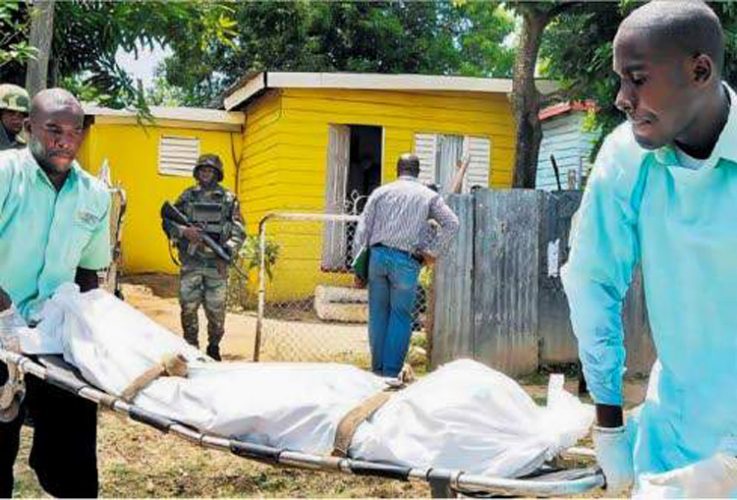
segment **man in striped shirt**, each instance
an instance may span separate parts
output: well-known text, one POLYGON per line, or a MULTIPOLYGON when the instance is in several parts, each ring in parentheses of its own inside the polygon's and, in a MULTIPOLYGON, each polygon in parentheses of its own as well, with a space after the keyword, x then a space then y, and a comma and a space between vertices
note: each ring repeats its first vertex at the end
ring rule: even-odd
POLYGON ((412 316, 418 276, 422 265, 432 265, 437 257, 445 250, 458 229, 459 221, 440 195, 422 184, 418 179, 420 168, 419 158, 411 154, 402 154, 397 163, 398 179, 375 190, 369 198, 358 225, 355 242, 357 248, 367 247, 371 249, 368 277, 369 301, 369 338, 372 361, 372 371, 380 376, 397 377, 401 369, 409 346, 412 316), (438 223, 437 231, 430 230, 429 219, 438 223))

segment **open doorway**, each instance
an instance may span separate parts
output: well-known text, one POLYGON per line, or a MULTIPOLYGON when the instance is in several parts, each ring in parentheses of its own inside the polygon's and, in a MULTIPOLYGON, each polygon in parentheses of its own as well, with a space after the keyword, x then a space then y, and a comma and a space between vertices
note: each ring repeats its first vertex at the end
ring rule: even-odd
MULTIPOLYGON (((331 125, 329 135, 326 196, 326 212, 333 214, 345 214, 360 215, 368 197, 381 183, 381 175, 383 132, 382 127, 362 125, 331 125)), ((327 222, 325 228, 322 258, 322 269, 328 271, 347 271, 354 255, 358 250, 353 248, 353 240, 357 224, 353 222, 327 222)))
POLYGON ((382 142, 382 128, 373 126, 350 126, 350 154, 346 190, 346 212, 353 214, 361 214, 366 200, 373 190, 381 184, 382 142))

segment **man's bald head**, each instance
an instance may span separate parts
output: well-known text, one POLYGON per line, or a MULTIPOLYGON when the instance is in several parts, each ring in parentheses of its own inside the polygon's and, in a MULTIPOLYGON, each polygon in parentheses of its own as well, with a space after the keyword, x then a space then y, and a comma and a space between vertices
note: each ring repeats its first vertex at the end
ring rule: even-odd
POLYGON ((40 91, 32 100, 29 120, 26 121, 26 132, 29 139, 29 147, 35 159, 50 176, 56 176, 63 179, 69 170, 83 139, 84 133, 84 113, 80 103, 72 94, 65 90, 57 88, 40 91))
POLYGON ((403 153, 399 158, 397 162, 397 174, 400 176, 407 176, 418 177, 420 170, 420 162, 419 157, 414 154, 408 153, 403 153))
POLYGON ((66 111, 79 116, 83 119, 84 112, 80 103, 70 92, 60 88, 52 88, 40 91, 34 97, 31 103, 30 114, 31 121, 38 121, 41 116, 61 111, 66 111))
POLYGON ((674 1, 654 0, 633 11, 620 25, 615 41, 623 36, 636 36, 646 43, 654 50, 659 50, 666 56, 676 50, 688 56, 708 55, 714 63, 715 70, 721 75, 724 59, 724 36, 719 19, 712 9, 702 1, 696 0, 674 1))
POLYGON ((622 22, 614 40, 612 68, 621 81, 615 104, 629 118, 634 136, 639 145, 647 149, 655 149, 674 143, 697 158, 709 153, 728 112, 728 98, 722 85, 722 71, 724 59, 724 37, 718 17, 703 1, 673 1, 655 0, 637 9, 622 22))

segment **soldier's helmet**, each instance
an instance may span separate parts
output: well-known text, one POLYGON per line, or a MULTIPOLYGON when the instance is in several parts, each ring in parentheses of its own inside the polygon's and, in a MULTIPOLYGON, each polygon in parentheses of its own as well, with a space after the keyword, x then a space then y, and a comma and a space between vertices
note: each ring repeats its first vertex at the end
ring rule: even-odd
POLYGON ((19 86, 11 84, 0 84, 0 110, 7 110, 20 112, 28 114, 30 110, 30 99, 29 95, 25 89, 19 86))
POLYGON ((204 167, 211 167, 215 169, 217 173, 218 177, 218 182, 222 182, 224 175, 222 162, 219 156, 215 154, 204 154, 199 157, 197 161, 193 172, 193 176, 197 179, 197 172, 199 168, 204 167))

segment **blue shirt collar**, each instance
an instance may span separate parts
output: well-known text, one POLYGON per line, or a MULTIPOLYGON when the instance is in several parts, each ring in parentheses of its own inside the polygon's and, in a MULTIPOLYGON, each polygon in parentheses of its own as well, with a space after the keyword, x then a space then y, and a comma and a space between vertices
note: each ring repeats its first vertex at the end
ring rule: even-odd
MULTIPOLYGON (((34 180, 36 182, 43 182, 53 187, 48 177, 36 160, 29 148, 25 148, 23 152, 25 156, 25 164, 29 165, 30 168, 35 171, 34 180)), ((79 176, 79 171, 81 168, 75 159, 71 165, 70 171, 66 180, 64 186, 75 183, 79 176)))
MULTIPOLYGON (((729 99, 731 104, 727 121, 711 154, 705 163, 710 167, 715 166, 721 158, 737 163, 737 96, 727 83, 723 82, 724 87, 728 93, 729 99)), ((676 153, 674 145, 667 145, 657 149, 654 153, 656 158, 659 163, 666 165, 677 165, 679 162, 676 153)))

